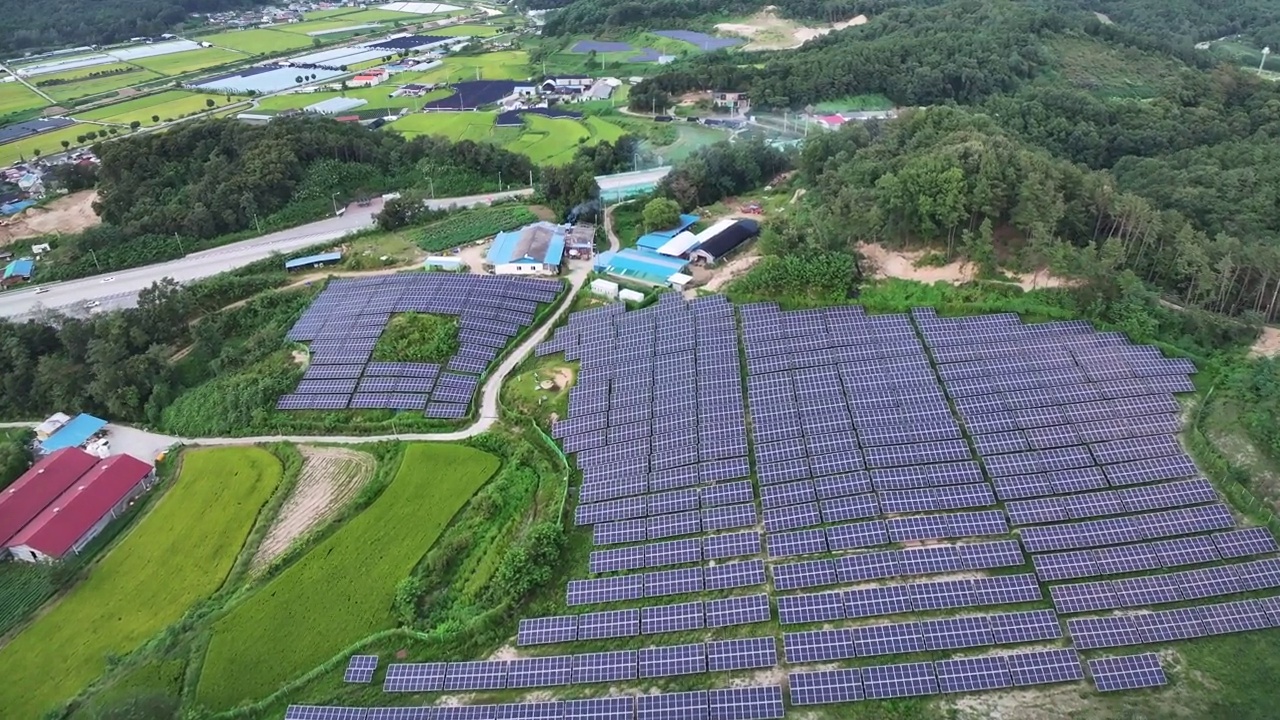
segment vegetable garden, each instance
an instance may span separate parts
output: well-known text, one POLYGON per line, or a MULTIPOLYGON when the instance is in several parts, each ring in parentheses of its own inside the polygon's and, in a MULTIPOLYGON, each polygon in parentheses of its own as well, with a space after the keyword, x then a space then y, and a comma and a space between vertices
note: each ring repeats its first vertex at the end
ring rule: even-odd
POLYGON ((428 252, 440 252, 488 237, 536 221, 538 217, 524 205, 500 205, 456 212, 443 219, 410 232, 410 236, 417 245, 428 252))

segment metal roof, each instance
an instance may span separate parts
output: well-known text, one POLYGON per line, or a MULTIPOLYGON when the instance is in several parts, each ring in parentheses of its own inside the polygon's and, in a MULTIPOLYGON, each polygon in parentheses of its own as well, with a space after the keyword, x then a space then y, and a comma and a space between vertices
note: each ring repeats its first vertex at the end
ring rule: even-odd
POLYGON ((99 463, 75 482, 44 509, 6 544, 10 547, 26 546, 52 557, 61 557, 73 548, 74 544, 126 497, 151 471, 151 466, 128 455, 116 455, 99 463))
POLYGON ((0 541, 7 548, 9 539, 18 533, 60 495, 93 467, 97 458, 77 448, 67 448, 41 458, 28 470, 0 493, 0 541))
POLYGON ((537 222, 519 229, 497 234, 487 255, 487 261, 494 266, 515 263, 536 263, 550 265, 558 265, 562 262, 565 243, 565 231, 563 227, 547 222, 537 222))
POLYGON ((43 451, 47 453, 65 448, 78 447, 82 445, 91 437, 106 425, 107 421, 88 414, 80 414, 65 424, 41 444, 43 451))
POLYGON ((342 252, 331 252, 322 254, 313 255, 286 261, 284 266, 288 270, 323 263, 340 261, 342 258, 342 252))

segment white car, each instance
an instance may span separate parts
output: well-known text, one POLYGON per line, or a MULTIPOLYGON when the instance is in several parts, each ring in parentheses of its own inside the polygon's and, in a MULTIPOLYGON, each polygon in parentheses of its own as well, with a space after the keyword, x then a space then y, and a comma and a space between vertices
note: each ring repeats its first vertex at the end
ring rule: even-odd
POLYGON ((49 292, 49 288, 45 287, 40 287, 35 290, 35 294, 41 294, 49 292))
POLYGON ((102 283, 107 283, 112 282, 116 279, 113 275, 112 277, 108 277, 101 280, 102 283))
POLYGON ((100 302, 96 300, 92 300, 85 303, 85 307, 90 308, 95 308, 100 306, 100 302))

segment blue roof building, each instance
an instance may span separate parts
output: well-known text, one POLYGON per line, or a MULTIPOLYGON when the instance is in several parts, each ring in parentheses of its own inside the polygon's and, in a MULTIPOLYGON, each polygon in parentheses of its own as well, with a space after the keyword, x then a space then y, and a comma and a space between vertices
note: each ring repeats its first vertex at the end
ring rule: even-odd
POLYGON ((519 229, 496 234, 485 260, 496 274, 532 274, 553 275, 559 273, 565 249, 565 230, 562 226, 547 222, 537 222, 519 229))
POLYGON ((651 232, 640 237, 637 241, 637 247, 648 250, 656 250, 664 245, 670 240, 693 225, 699 220, 699 216, 690 214, 681 214, 679 226, 671 229, 651 232))
POLYGON ((331 252, 327 253, 308 256, 286 261, 285 266, 285 270, 292 270, 340 262, 342 258, 342 252, 331 252))
POLYGON ((6 286, 28 281, 30 280, 34 272, 34 261, 28 257, 11 261, 4 269, 3 276, 0 280, 6 286))
POLYGON ((106 425, 107 421, 88 414, 80 414, 65 424, 40 444, 43 453, 50 453, 65 448, 82 446, 106 425))
POLYGON ((628 278, 655 285, 667 285, 671 276, 683 272, 688 266, 688 262, 682 259, 663 256, 645 250, 623 249, 616 252, 609 251, 600 254, 595 258, 595 271, 623 278, 628 278))

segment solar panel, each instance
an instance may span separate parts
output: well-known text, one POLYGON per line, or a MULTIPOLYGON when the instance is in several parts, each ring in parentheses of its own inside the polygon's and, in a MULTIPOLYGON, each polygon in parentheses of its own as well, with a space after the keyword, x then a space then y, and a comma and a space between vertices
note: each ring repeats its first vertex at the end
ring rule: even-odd
POLYGON ((778 720, 785 716, 780 685, 729 688, 711 690, 708 694, 708 702, 711 720, 778 720))
POLYGON ((1130 616, 1145 642, 1149 643, 1202 637, 1206 634, 1197 608, 1178 608, 1176 609, 1137 614, 1130 616))
POLYGON ((1069 619, 1066 625, 1076 648, 1083 649, 1091 649, 1140 644, 1144 641, 1131 616, 1113 616, 1109 617, 1069 619))
POLYGON ((762 539, 758 531, 743 532, 708 536, 703 539, 703 554, 706 560, 716 560, 730 557, 759 554, 761 550, 762 539))
POLYGON ((1020 687, 1083 680, 1084 674, 1077 651, 1072 648, 1034 651, 1004 655, 1013 684, 1020 687))
POLYGON ((687 568, 650 572, 643 576, 645 597, 657 597, 697 592, 701 592, 703 588, 703 567, 698 567, 687 568))
POLYGON ((774 667, 778 662, 776 639, 770 636, 735 640, 711 641, 706 643, 707 663, 709 672, 715 672, 774 667))
POLYGON ((564 720, 633 720, 635 711, 635 698, 627 697, 594 698, 575 700, 568 700, 564 702, 564 720))
POLYGON ((926 650, 926 645, 919 622, 898 623, 857 627, 852 629, 854 646, 859 657, 869 657, 879 655, 893 655, 911 652, 921 652, 926 650))
POLYGON ((1001 656, 986 656, 935 661, 934 667, 940 693, 956 693, 1012 687, 1013 683, 1005 658, 1001 656))
POLYGON ((529 618, 520 620, 516 645, 525 646, 574 641, 577 637, 577 630, 578 620, 577 616, 560 616, 554 617, 529 618))
POLYGON ((829 592, 816 594, 777 596, 779 619, 782 624, 792 624, 822 622, 844 618, 844 598, 841 592, 829 592))
POLYGON ((758 594, 759 595, 737 596, 726 598, 710 599, 705 602, 706 623, 708 628, 715 628, 769 621, 771 617, 771 608, 768 595, 758 594))
POLYGON ((827 630, 783 633, 783 640, 786 662, 791 663, 823 662, 853 658, 856 654, 851 630, 847 629, 827 630))
POLYGON ((634 650, 617 650, 613 651, 577 654, 573 656, 572 682, 576 684, 613 682, 635 680, 638 672, 638 653, 634 650))
POLYGON ((1271 621, 1260 601, 1253 599, 1208 605, 1192 608, 1198 615, 1206 635, 1218 635, 1262 629, 1271 626, 1271 621))
POLYGON ((793 673, 789 675, 790 696, 791 704, 796 706, 828 704, 864 700, 861 674, 858 668, 846 668, 844 669, 793 673))
POLYGON ((444 682, 447 664, 439 661, 439 663, 402 663, 389 665, 384 680, 383 690, 388 693, 407 692, 436 692, 444 689, 444 682))
POLYGON ((328 706, 291 705, 286 709, 285 720, 365 720, 367 713, 367 708, 328 706))
POLYGON ((967 616, 920 621, 919 626, 928 650, 944 650, 993 645, 993 637, 990 621, 986 616, 972 615, 967 616))
POLYGON ((705 568, 705 588, 709 591, 719 590, 757 585, 763 585, 765 581, 765 572, 763 560, 755 559, 741 562, 732 562, 715 565, 710 565, 705 568))
POLYGON ((644 679, 706 672, 706 658, 704 645, 699 643, 680 645, 643 648, 639 650, 639 677, 644 679))
POLYGON ((640 611, 636 609, 626 609, 583 614, 578 616, 578 625, 577 640, 587 640, 632 637, 639 635, 640 625, 640 611))
POLYGON ((549 657, 519 658, 507 662, 507 674, 506 687, 514 689, 569 685, 574 661, 573 656, 547 656, 549 657))
POLYGON ((927 662, 897 665, 862 667, 862 680, 866 699, 884 699, 937 694, 938 687, 932 664, 927 662))
POLYGON ((685 692, 636 696, 636 720, 708 720, 709 715, 707 691, 691 691, 685 692))
POLYGON ((1090 674, 1098 690, 1104 692, 1167 685, 1167 680, 1156 653, 1144 653, 1139 655, 1121 656, 1093 659, 1088 661, 1090 674))
POLYGON ((454 662, 448 663, 445 674, 443 689, 448 692, 478 690, 494 690, 506 688, 508 663, 499 661, 472 661, 470 662, 454 662))
POLYGON ((344 683, 370 683, 379 661, 378 655, 353 655, 350 659, 344 674, 344 683))
POLYGON ((1224 558, 1235 558, 1280 551, 1275 538, 1265 527, 1253 527, 1244 529, 1215 533, 1211 537, 1220 554, 1224 558))

